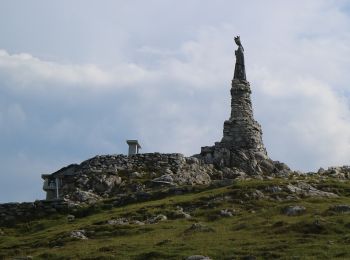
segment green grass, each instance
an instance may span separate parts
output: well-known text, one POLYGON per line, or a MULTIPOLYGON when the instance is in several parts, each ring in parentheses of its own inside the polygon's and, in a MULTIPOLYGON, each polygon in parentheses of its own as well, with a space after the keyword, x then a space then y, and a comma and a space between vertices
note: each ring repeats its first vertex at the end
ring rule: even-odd
POLYGON ((258 189, 269 195, 264 190, 267 186, 278 185, 282 186, 291 181, 278 179, 267 181, 254 180, 237 182, 232 186, 207 190, 189 194, 167 197, 162 199, 127 205, 115 208, 106 207, 102 210, 88 211, 72 222, 68 222, 65 215, 55 215, 49 218, 18 224, 13 227, 1 227, 5 235, 0 235, 0 259, 8 259, 21 256, 32 256, 36 259, 185 259, 188 255, 198 254, 207 255, 214 259, 239 259, 244 256, 253 255, 261 259, 334 259, 350 259, 350 214, 338 214, 327 211, 329 207, 336 204, 350 204, 350 183, 331 180, 319 182, 316 186, 336 191, 340 198, 308 198, 300 200, 282 201, 268 199, 254 199, 244 196, 258 189), (172 218, 157 224, 115 226, 106 224, 107 220, 120 217, 129 217, 140 220, 159 214, 170 215, 179 205, 192 215, 192 219, 172 218), (302 205, 306 207, 306 213, 300 216, 289 217, 282 214, 282 209, 289 205, 302 205), (70 239, 69 232, 78 229, 86 229, 89 240, 70 239), (236 214, 232 217, 221 217, 219 211, 225 208, 234 209, 236 214), (198 223, 207 228, 202 230, 190 230, 193 223, 198 223))

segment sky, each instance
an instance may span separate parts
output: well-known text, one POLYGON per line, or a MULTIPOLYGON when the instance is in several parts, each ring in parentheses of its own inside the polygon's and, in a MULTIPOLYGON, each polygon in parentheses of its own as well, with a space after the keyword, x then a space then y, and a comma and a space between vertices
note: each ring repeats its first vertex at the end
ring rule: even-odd
POLYGON ((44 198, 41 175, 51 173, 71 163, 79 163, 96 155, 127 153, 126 139, 138 139, 142 146, 142 152, 182 153, 189 156, 200 152, 200 147, 210 145, 222 138, 223 123, 230 116, 230 86, 234 70, 234 35, 240 35, 245 51, 247 78, 251 84, 255 119, 262 125, 264 143, 271 158, 288 164, 293 170, 316 171, 322 167, 350 164, 350 6, 349 1, 335 0, 250 0, 246 1, 226 0, 131 0, 127 1, 111 0, 30 0, 0 0, 0 202, 31 201, 44 198))

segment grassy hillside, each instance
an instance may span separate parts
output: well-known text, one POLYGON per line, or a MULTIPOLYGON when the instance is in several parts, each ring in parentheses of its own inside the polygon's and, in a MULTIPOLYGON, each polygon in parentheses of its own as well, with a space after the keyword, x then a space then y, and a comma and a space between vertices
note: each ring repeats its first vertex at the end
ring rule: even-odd
POLYGON ((168 197, 162 199, 116 207, 108 200, 92 208, 86 208, 74 213, 75 217, 74 221, 69 221, 66 215, 55 215, 47 219, 34 220, 26 223, 20 223, 12 227, 0 227, 0 259, 30 256, 34 259, 185 259, 189 256, 199 254, 208 256, 214 259, 241 259, 248 256, 254 256, 258 259, 329 259, 333 258, 350 259, 350 214, 333 207, 337 205, 350 205, 350 183, 327 179, 322 181, 306 180, 318 189, 335 193, 338 197, 292 196, 283 189, 287 185, 293 183, 293 180, 275 179, 271 180, 247 180, 237 182, 230 186, 218 188, 209 188, 200 192, 168 197), (289 216, 284 213, 286 207, 296 205, 305 207, 306 211, 294 216, 289 216), (72 238, 70 233, 75 230, 82 230, 87 239, 72 238))

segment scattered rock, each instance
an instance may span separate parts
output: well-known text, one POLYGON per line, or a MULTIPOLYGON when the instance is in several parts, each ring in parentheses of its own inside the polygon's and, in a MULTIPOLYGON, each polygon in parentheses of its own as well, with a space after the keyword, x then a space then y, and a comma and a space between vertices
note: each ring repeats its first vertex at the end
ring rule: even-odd
POLYGON ((124 218, 119 218, 117 219, 112 219, 107 221, 107 224, 112 225, 128 225, 129 223, 128 219, 124 218))
POLYGON ((241 170, 235 167, 231 168, 226 167, 222 169, 222 178, 225 179, 245 179, 247 176, 247 174, 241 170))
POLYGON ((203 225, 199 223, 195 223, 193 224, 189 227, 189 228, 185 230, 185 233, 198 232, 214 232, 214 229, 210 227, 203 225))
POLYGON ((192 167, 194 166, 192 165, 189 166, 184 168, 184 170, 174 175, 174 182, 179 185, 198 185, 209 184, 211 183, 211 179, 207 172, 206 173, 207 168, 202 169, 200 170, 192 167))
POLYGON ((220 215, 224 217, 232 217, 234 215, 232 211, 229 209, 223 209, 220 211, 220 215))
POLYGON ((174 219, 182 218, 189 219, 191 218, 191 215, 188 213, 184 212, 183 208, 181 207, 177 207, 177 209, 175 211, 171 212, 171 216, 168 216, 174 219))
POLYGON ((335 198, 339 196, 335 194, 334 193, 322 191, 317 189, 309 184, 304 182, 298 182, 298 183, 294 185, 292 184, 288 184, 287 187, 286 187, 289 192, 294 193, 298 195, 304 196, 306 197, 310 196, 311 197, 320 197, 335 198))
POLYGON ((277 193, 283 191, 283 189, 281 187, 277 186, 269 186, 265 188, 266 191, 272 193, 277 193))
POLYGON ((173 177, 173 175, 168 174, 164 174, 166 175, 163 175, 159 177, 152 180, 152 182, 157 183, 172 185, 175 185, 173 177))
POLYGON ((73 222, 75 220, 75 216, 70 214, 68 215, 67 216, 67 221, 69 222, 73 222))
POLYGON ((167 219, 167 217, 165 215, 161 214, 158 215, 147 220, 147 223, 150 224, 155 224, 162 221, 166 221, 167 219))
POLYGON ((68 194, 65 196, 66 198, 67 199, 75 201, 84 202, 89 204, 93 204, 102 199, 101 197, 91 191, 85 191, 78 188, 71 194, 68 194))
POLYGON ((306 212, 306 208, 303 206, 296 205, 294 206, 289 206, 283 209, 283 213, 288 216, 296 216, 304 214, 306 212))
POLYGON ((85 240, 89 238, 86 235, 86 231, 84 230, 75 230, 71 232, 70 235, 71 238, 80 239, 85 240))
POLYGON ((145 223, 141 221, 135 220, 130 223, 132 224, 141 225, 145 225, 145 223))
POLYGON ((265 197, 262 191, 258 190, 256 190, 251 193, 251 197, 254 199, 264 199, 265 197))
POLYGON ((137 172, 132 172, 130 175, 131 178, 141 178, 145 175, 143 173, 137 172))
POLYGON ((186 159, 186 163, 189 164, 199 164, 199 160, 197 158, 193 157, 187 157, 186 159))

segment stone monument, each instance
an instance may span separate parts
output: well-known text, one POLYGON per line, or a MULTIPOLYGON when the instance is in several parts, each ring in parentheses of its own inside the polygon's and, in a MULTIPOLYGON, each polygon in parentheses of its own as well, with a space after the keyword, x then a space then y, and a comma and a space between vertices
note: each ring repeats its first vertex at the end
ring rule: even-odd
POLYGON ((47 194, 46 200, 57 200, 62 199, 76 203, 93 203, 104 198, 128 194, 139 194, 143 200, 145 195, 159 185, 175 186, 180 185, 208 185, 214 180, 251 178, 254 174, 257 178, 263 177, 259 175, 288 177, 291 172, 288 166, 283 163, 271 160, 268 156, 262 140, 262 131, 258 122, 254 120, 251 100, 250 96, 251 92, 250 85, 246 78, 244 55, 244 49, 238 36, 234 39, 239 48, 235 51, 236 61, 231 90, 231 114, 229 119, 224 122, 223 137, 220 142, 216 142, 213 146, 202 147, 201 153, 190 157, 185 157, 181 154, 139 153, 140 145, 137 140, 127 140, 129 147, 129 155, 112 155, 96 156, 79 164, 73 164, 65 167, 51 174, 43 174, 44 184, 43 188, 47 194), (144 182, 144 178, 150 177, 149 181, 144 182), (143 180, 137 184, 137 179, 143 180))
POLYGON ((236 167, 242 169, 247 173, 253 175, 262 173, 265 165, 269 164, 273 167, 273 161, 269 159, 262 140, 262 132, 261 127, 258 122, 254 120, 251 100, 250 96, 251 92, 250 84, 246 79, 246 75, 244 59, 244 49, 241 43, 239 35, 233 39, 239 48, 235 51, 236 61, 234 75, 231 86, 231 114, 229 119, 224 122, 223 137, 221 141, 210 147, 206 146, 201 148, 200 157, 207 163, 212 163, 219 167, 236 167))

